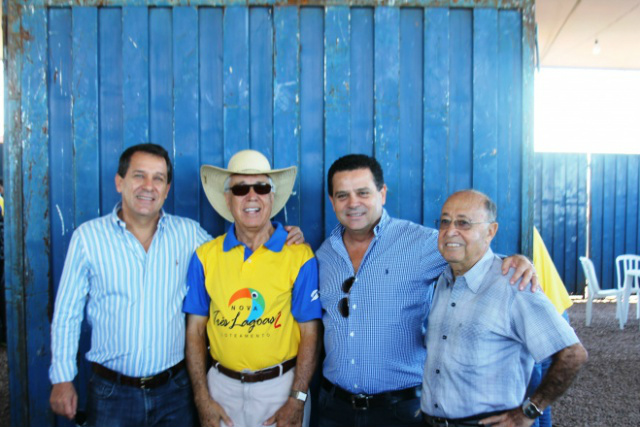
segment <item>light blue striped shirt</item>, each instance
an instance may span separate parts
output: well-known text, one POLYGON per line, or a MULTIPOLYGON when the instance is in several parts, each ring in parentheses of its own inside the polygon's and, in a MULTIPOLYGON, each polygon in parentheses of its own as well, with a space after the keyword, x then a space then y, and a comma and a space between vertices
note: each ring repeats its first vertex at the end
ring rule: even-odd
POLYGON ((195 221, 161 212, 156 233, 147 252, 116 214, 122 206, 118 203, 111 214, 84 223, 74 232, 69 247, 56 299, 52 328, 52 364, 48 373, 52 383, 71 381, 77 374, 76 358, 81 325, 85 303, 88 320, 92 328, 91 349, 86 355, 87 359, 129 376, 140 377, 156 374, 183 360, 185 343, 185 320, 181 305, 187 292, 186 274, 191 256, 197 247, 211 238, 195 221))
POLYGON ((428 321, 427 337, 428 357, 425 368, 421 409, 429 415, 448 418, 461 418, 484 413, 513 409, 522 403, 535 359, 540 361, 577 342, 578 338, 571 327, 558 313, 551 302, 540 290, 532 294, 529 287, 524 292, 509 284, 513 269, 506 275, 502 275, 502 260, 490 250, 464 275, 454 278, 449 266, 438 280, 428 321))
POLYGON ((354 275, 354 269, 342 239, 344 227, 338 224, 316 254, 319 263, 320 297, 323 309, 324 337, 326 356, 323 366, 323 374, 331 382, 353 393, 375 394, 387 391, 399 390, 420 385, 426 354, 423 339, 423 326, 430 307, 433 284, 447 264, 437 249, 437 231, 411 222, 392 218, 383 210, 381 220, 374 228, 374 237, 363 258, 349 295, 349 316, 345 319, 338 310, 338 302, 347 295, 341 290, 343 282, 354 275))

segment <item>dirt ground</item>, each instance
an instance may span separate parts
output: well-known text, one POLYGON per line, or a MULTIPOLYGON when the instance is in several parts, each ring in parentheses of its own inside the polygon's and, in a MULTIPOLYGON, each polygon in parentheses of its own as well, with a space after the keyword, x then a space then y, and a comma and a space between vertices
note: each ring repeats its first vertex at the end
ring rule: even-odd
MULTIPOLYGON (((585 315, 585 305, 583 300, 576 300, 574 306, 569 309, 571 321, 578 335, 589 353, 589 361, 580 373, 572 387, 553 406, 554 427, 635 427, 640 426, 640 334, 639 321, 635 319, 635 304, 631 301, 629 322, 623 331, 619 330, 615 315, 615 303, 603 302, 594 304, 592 326, 588 328, 584 325, 585 315)), ((9 426, 8 373, 6 346, 0 345, 0 427, 9 426)))

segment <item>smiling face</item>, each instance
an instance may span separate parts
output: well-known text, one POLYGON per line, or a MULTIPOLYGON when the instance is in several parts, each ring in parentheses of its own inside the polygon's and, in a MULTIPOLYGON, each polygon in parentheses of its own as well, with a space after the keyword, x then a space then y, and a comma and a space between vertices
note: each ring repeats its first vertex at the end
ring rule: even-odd
MULTIPOLYGON (((271 227, 270 220, 275 193, 271 192, 265 195, 260 195, 256 193, 253 186, 245 196, 234 196, 231 191, 225 191, 225 197, 227 205, 234 219, 237 228, 244 230, 259 231, 271 227)), ((269 184, 269 179, 267 175, 232 175, 229 180, 228 187, 230 188, 239 184, 250 184, 262 183, 269 184)))
POLYGON ((140 151, 132 155, 129 166, 124 177, 116 174, 115 180, 116 188, 122 197, 122 217, 125 221, 132 220, 157 220, 170 188, 168 180, 166 159, 155 155, 140 151))
POLYGON ((386 201, 386 184, 379 191, 376 187, 373 175, 367 167, 353 170, 337 172, 333 177, 333 193, 330 199, 338 220, 346 229, 346 233, 357 234, 369 234, 381 218, 383 207, 386 201))
POLYGON ((469 192, 459 192, 450 197, 443 206, 440 219, 451 221, 449 228, 439 230, 438 247, 440 252, 444 258, 450 265, 455 276, 463 275, 470 269, 483 257, 490 245, 491 241, 497 232, 498 226, 496 222, 484 223, 491 220, 485 206, 485 198, 477 193, 469 192), (452 221, 463 220, 474 223, 469 230, 456 229, 452 221))

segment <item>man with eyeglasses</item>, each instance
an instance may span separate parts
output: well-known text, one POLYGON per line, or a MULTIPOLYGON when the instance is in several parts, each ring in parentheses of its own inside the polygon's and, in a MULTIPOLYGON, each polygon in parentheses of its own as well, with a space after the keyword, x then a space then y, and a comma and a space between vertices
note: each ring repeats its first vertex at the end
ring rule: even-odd
POLYGON ((438 280, 428 321, 426 344, 428 351, 424 374, 421 406, 427 427, 490 425, 496 427, 531 426, 542 411, 566 390, 587 358, 587 353, 573 330, 555 309, 550 300, 541 292, 519 292, 507 284, 513 272, 502 275, 502 260, 491 251, 490 244, 498 229, 496 205, 488 196, 472 189, 453 193, 446 201, 441 212, 438 250, 449 264, 438 280), (554 357, 548 374, 533 395, 524 399, 534 362, 554 357))
MULTIPOLYGON (((438 231, 411 222, 390 217, 384 208, 387 191, 381 166, 372 156, 353 154, 337 159, 329 169, 327 180, 329 196, 339 223, 317 252, 320 272, 320 295, 323 308, 324 340, 326 355, 323 365, 323 377, 319 401, 320 427, 380 426, 385 427, 423 425, 420 410, 421 383, 426 351, 423 340, 424 322, 429 311, 434 283, 447 264, 437 249, 438 231)), ((505 259, 503 266, 505 272, 512 266, 518 267, 511 282, 521 277, 528 283, 534 273, 531 263, 520 255, 505 259)))
POLYGON ((280 223, 270 221, 285 205, 293 189, 296 173, 296 167, 272 170, 267 159, 257 151, 245 150, 235 154, 230 160, 227 169, 204 165, 201 170, 202 184, 210 203, 221 216, 233 223, 226 234, 199 247, 190 263, 187 281, 189 288, 183 309, 187 314, 186 359, 202 427, 220 426, 255 427, 275 424, 279 427, 308 425, 304 419, 309 383, 316 365, 319 351, 319 329, 321 310, 317 287, 318 283, 317 261, 308 245, 284 246, 286 233, 280 223), (207 373, 207 354, 214 360, 207 373), (210 346, 207 352, 207 337, 210 346))

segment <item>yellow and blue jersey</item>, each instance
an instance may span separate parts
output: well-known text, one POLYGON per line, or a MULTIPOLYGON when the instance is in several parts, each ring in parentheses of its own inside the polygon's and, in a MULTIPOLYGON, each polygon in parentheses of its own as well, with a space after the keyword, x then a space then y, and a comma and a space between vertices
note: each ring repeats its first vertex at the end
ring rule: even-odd
POLYGON ((233 225, 226 234, 206 243, 198 248, 190 263, 187 279, 188 291, 183 308, 183 312, 209 317, 207 329, 212 357, 226 367, 238 371, 247 370, 254 371, 278 364, 297 355, 300 338, 299 323, 321 318, 321 308, 318 296, 318 270, 316 258, 308 245, 285 245, 287 233, 280 223, 274 223, 275 230, 270 239, 254 252, 236 239, 233 225))

